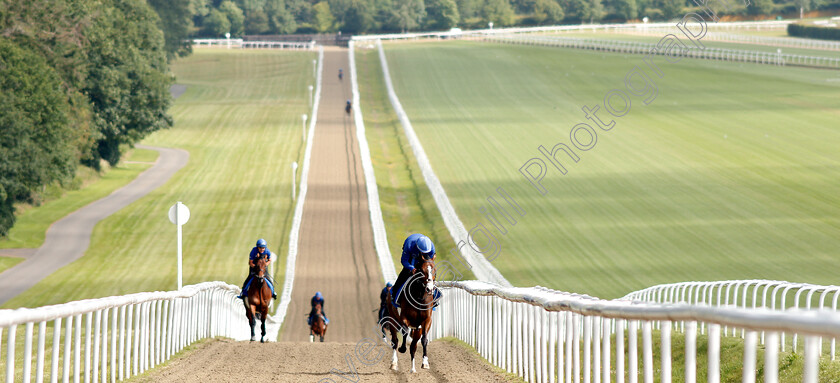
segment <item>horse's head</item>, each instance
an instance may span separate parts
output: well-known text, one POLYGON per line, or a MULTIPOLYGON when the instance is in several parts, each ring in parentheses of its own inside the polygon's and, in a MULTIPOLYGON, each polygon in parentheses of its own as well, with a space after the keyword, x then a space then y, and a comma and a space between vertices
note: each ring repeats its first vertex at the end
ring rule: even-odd
POLYGON ((316 312, 316 313, 320 314, 322 311, 322 307, 320 303, 316 303, 314 308, 316 312))
POLYGON ((263 254, 258 258, 254 262, 254 266, 252 269, 253 274, 260 278, 264 278, 267 265, 267 256, 263 254))
POLYGON ((423 275, 424 282, 424 286, 426 293, 430 293, 434 290, 435 286, 434 284, 436 276, 436 269, 434 261, 429 259, 422 259, 419 264, 417 268, 423 275))

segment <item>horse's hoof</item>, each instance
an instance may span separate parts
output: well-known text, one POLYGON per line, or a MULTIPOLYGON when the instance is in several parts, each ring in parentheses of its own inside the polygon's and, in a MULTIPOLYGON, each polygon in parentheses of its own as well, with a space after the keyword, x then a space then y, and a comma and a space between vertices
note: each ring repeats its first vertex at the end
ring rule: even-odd
POLYGON ((415 368, 413 366, 412 369, 410 371, 411 373, 415 373, 417 372, 415 368))
POLYGON ((390 368, 395 371, 398 371, 399 369, 397 364, 396 363, 392 363, 390 368))
POLYGON ((399 347, 399 352, 401 353, 405 353, 406 351, 406 347, 401 347, 400 349, 399 347))
POLYGON ((310 335, 310 341, 311 343, 314 342, 314 336, 310 335))
POLYGON ((424 362, 421 366, 421 368, 425 369, 429 369, 430 367, 428 362, 424 362))
POLYGON ((249 340, 252 342, 253 342, 257 339, 254 337, 253 337, 249 340))
POLYGON ((261 343, 265 343, 264 339, 261 338, 260 341, 261 343))

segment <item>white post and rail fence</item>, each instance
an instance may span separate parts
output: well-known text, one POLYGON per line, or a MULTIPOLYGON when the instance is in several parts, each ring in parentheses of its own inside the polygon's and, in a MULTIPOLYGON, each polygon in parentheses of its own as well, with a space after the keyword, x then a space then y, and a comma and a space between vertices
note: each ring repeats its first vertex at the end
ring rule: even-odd
POLYGON ((129 378, 157 366, 185 347, 200 339, 219 336, 242 340, 250 339, 250 328, 245 317, 242 302, 234 297, 240 292, 239 287, 220 282, 208 282, 184 287, 179 291, 142 293, 97 299, 85 300, 31 309, 0 310, 0 370, 6 382, 112 382, 129 378))
MULTIPOLYGON (((614 301, 540 288, 516 288, 475 281, 437 283, 446 295, 433 320, 433 337, 454 336, 473 346, 490 363, 533 382, 598 383, 644 383, 680 381, 696 383, 700 376, 713 383, 721 381, 721 336, 743 337, 741 382, 756 382, 759 342, 763 343, 763 381, 770 383, 779 382, 779 362, 786 344, 804 346, 804 367, 800 381, 811 383, 819 381, 819 362, 824 356, 822 344, 840 336, 840 313, 834 312, 840 287, 757 280, 744 281, 692 282, 652 287, 614 301), (699 343, 704 343, 706 363, 697 362, 698 333, 705 334, 699 343), (674 349, 673 344, 681 344, 684 350, 674 349)), ((113 382, 135 376, 163 362, 188 345, 200 339, 219 336, 245 341, 250 335, 241 302, 235 298, 240 288, 220 282, 206 282, 170 292, 155 292, 80 301, 32 309, 0 310, 0 371, 5 373, 5 382, 113 382)))
MULTIPOLYGON (((748 307, 722 304, 716 305, 630 301, 622 299, 608 301, 583 295, 560 292, 542 288, 508 288, 480 281, 439 282, 445 296, 433 320, 433 337, 454 336, 471 345, 491 363, 530 382, 601 383, 637 383, 640 378, 643 383, 680 381, 695 383, 700 380, 716 383, 721 382, 721 336, 727 336, 727 329, 733 329, 732 335, 743 334, 742 373, 738 380, 756 383, 759 334, 763 340, 763 382, 778 383, 780 354, 784 352, 785 334, 793 334, 792 344, 804 340, 804 370, 795 380, 810 383, 818 382, 822 340, 840 337, 840 313, 826 309, 748 307), (705 363, 698 362, 698 329, 702 326, 708 330, 699 343, 705 342, 705 363), (681 333, 677 342, 672 332, 681 333), (677 349, 672 344, 685 345, 677 349)), ((742 300, 746 290, 742 294, 733 298, 742 300)), ((814 290, 802 290, 807 296, 814 290)))

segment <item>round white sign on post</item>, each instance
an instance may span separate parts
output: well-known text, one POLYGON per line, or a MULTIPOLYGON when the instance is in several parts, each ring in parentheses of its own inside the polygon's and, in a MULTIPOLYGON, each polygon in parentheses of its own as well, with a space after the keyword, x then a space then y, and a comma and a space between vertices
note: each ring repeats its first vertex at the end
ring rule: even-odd
POLYGON ((183 225, 189 221, 190 215, 190 211, 187 206, 179 202, 178 202, 169 209, 168 217, 173 224, 179 225, 183 225))

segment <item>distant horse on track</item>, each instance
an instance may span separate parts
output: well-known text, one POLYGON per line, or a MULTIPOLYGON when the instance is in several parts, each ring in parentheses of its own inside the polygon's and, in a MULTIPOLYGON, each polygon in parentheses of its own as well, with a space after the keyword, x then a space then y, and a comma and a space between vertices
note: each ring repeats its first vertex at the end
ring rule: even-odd
MULTIPOLYGON (((391 369, 398 370, 397 346, 399 329, 397 325, 410 330, 412 339, 410 351, 412 365, 411 372, 416 372, 414 355, 416 351, 418 340, 422 340, 423 354, 422 368, 426 369, 430 368, 427 355, 427 348, 429 340, 428 333, 432 323, 432 311, 434 304, 434 299, 436 268, 432 260, 422 259, 416 266, 417 272, 408 279, 403 286, 397 301, 400 306, 400 312, 393 305, 390 291, 387 298, 387 311, 386 316, 395 319, 396 323, 385 318, 382 330, 389 329, 391 333, 391 342, 393 350, 391 369)), ((399 352, 403 354, 406 350, 406 343, 408 332, 403 332, 403 340, 399 352)))
POLYGON ((318 335, 320 339, 320 342, 324 342, 324 337, 327 329, 327 325, 322 314, 321 309, 321 304, 317 303, 310 315, 311 319, 312 317, 310 328, 310 342, 314 342, 314 336, 318 335))
POLYGON ((272 298, 271 290, 266 280, 266 256, 264 255, 254 261, 250 261, 252 278, 247 293, 247 297, 244 302, 246 312, 246 316, 249 322, 251 330, 251 341, 255 341, 255 317, 259 317, 261 321, 261 335, 260 342, 264 344, 266 332, 265 322, 267 318, 269 305, 272 298))

